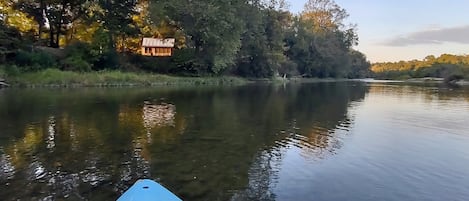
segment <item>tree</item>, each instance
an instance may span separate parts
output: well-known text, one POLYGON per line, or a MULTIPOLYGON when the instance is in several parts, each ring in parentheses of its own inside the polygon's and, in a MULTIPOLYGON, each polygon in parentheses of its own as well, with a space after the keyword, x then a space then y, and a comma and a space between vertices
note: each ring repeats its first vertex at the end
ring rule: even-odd
POLYGON ((195 58, 191 63, 198 72, 203 73, 220 73, 230 66, 234 64, 235 57, 241 45, 241 35, 243 31, 243 26, 242 22, 237 15, 237 11, 243 4, 243 0, 193 0, 189 1, 185 0, 175 0, 171 1, 161 0, 154 0, 151 7, 156 12, 161 12, 160 16, 167 17, 187 35, 186 46, 192 49, 195 58))
POLYGON ((301 15, 303 18, 313 20, 314 32, 324 32, 322 31, 341 29, 344 27, 343 21, 350 15, 342 8, 332 0, 310 0, 305 4, 305 8, 301 15))
POLYGON ((105 30, 107 30, 110 35, 112 43, 112 47, 116 47, 116 43, 118 42, 118 39, 121 39, 121 43, 122 51, 125 51, 125 43, 126 37, 138 34, 139 32, 138 28, 134 25, 132 17, 137 13, 136 6, 138 1, 132 0, 123 0, 119 1, 107 0, 98 0, 98 4, 102 10, 96 14, 96 17, 104 23, 102 25, 105 30))
POLYGON ((44 27, 48 27, 49 37, 49 47, 59 47, 60 36, 65 34, 70 24, 81 17, 84 13, 89 1, 87 0, 18 0, 15 5, 15 7, 27 14, 35 20, 39 27, 38 26, 39 34, 38 32, 39 40, 44 27))
POLYGON ((350 60, 351 59, 350 64, 351 68, 349 72, 347 77, 350 78, 362 78, 369 77, 371 74, 370 67, 370 63, 366 60, 366 56, 362 53, 358 51, 354 50, 349 51, 350 60))
POLYGON ((305 4, 305 9, 300 16, 296 18, 292 28, 289 33, 286 39, 288 48, 287 53, 289 58, 297 63, 299 72, 304 76, 309 77, 347 77, 352 69, 354 55, 350 53, 352 47, 358 43, 358 38, 355 32, 355 26, 345 26, 344 21, 348 16, 347 12, 332 0, 310 0, 305 4))
POLYGON ((13 54, 20 48, 22 40, 21 37, 20 32, 14 28, 6 25, 4 21, 0 19, 0 63, 4 63, 5 62, 8 55, 13 54))
POLYGON ((0 19, 2 20, 4 24, 17 29, 21 32, 23 33, 34 32, 36 31, 34 20, 26 15, 26 14, 20 11, 15 9, 15 1, 11 0, 3 0, 5 1, 0 1, 0 19))
POLYGON ((288 61, 284 54, 285 40, 285 33, 291 20, 291 14, 282 10, 281 4, 275 2, 271 2, 265 7, 261 4, 245 4, 246 8, 241 10, 240 16, 243 16, 243 20, 245 24, 246 30, 242 36, 242 45, 238 54, 237 73, 243 76, 252 77, 271 77, 277 74, 279 69, 288 61))

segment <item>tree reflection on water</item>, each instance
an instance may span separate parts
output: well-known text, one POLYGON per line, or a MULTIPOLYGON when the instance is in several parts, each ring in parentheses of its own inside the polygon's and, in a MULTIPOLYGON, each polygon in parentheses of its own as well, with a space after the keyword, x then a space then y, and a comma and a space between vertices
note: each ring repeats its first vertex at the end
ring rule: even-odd
POLYGON ((278 86, 272 85, 261 85, 219 88, 143 89, 77 89, 70 92, 65 90, 7 90, 0 97, 0 130, 0 196, 6 200, 114 200, 138 178, 149 178, 159 181, 184 199, 191 200, 275 200, 275 195, 272 191, 284 152, 293 146, 302 149, 302 156, 314 160, 319 160, 341 147, 341 141, 353 123, 353 116, 349 112, 350 105, 364 98, 368 89, 363 83, 317 83, 311 84, 278 86))

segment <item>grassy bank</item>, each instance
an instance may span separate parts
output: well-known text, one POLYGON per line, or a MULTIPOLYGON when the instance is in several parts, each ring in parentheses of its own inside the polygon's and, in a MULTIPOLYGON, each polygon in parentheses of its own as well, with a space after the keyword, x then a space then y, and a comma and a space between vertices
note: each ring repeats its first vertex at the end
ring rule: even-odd
POLYGON ((18 74, 18 75, 6 77, 6 82, 12 86, 31 87, 40 87, 44 86, 55 87, 83 87, 118 86, 148 86, 171 85, 237 85, 247 83, 247 80, 236 77, 180 77, 156 74, 140 73, 113 71, 106 71, 82 73, 66 71, 62 71, 55 69, 48 69, 43 71, 18 74))

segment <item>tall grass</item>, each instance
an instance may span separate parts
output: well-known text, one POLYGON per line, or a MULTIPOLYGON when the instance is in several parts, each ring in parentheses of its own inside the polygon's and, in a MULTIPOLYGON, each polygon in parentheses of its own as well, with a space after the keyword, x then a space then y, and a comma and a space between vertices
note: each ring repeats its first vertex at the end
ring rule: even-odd
POLYGON ((32 87, 37 86, 55 86, 59 87, 80 86, 147 86, 170 85, 238 85, 248 82, 244 79, 236 77, 178 77, 165 75, 114 71, 108 71, 90 72, 82 73, 66 71, 62 71, 57 69, 47 69, 42 71, 25 73, 12 77, 7 78, 9 83, 14 86, 28 86, 32 87))

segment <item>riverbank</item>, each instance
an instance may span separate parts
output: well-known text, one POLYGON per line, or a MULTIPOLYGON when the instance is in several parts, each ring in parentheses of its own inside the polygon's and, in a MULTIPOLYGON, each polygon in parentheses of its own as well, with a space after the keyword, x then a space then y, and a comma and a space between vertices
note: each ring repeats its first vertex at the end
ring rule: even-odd
POLYGON ((321 82, 334 82, 349 81, 353 81, 371 83, 386 83, 405 84, 410 84, 408 85, 415 84, 420 85, 424 84, 439 85, 460 86, 469 86, 469 80, 460 80, 448 83, 442 78, 438 78, 429 77, 425 78, 421 78, 403 79, 377 79, 373 78, 353 79, 329 79, 321 80, 321 82))
POLYGON ((426 77, 422 78, 415 78, 400 80, 391 80, 405 83, 436 83, 441 84, 443 83, 457 85, 462 85, 466 86, 469 85, 469 80, 465 80, 463 79, 459 80, 455 80, 448 83, 446 82, 448 81, 443 78, 431 77, 426 77))
POLYGON ((82 73, 66 71, 62 71, 55 69, 46 69, 46 70, 21 74, 5 78, 5 83, 13 87, 103 87, 126 86, 152 86, 175 85, 240 85, 250 82, 244 78, 226 76, 218 77, 181 77, 156 74, 142 73, 111 71, 106 71, 82 73))

